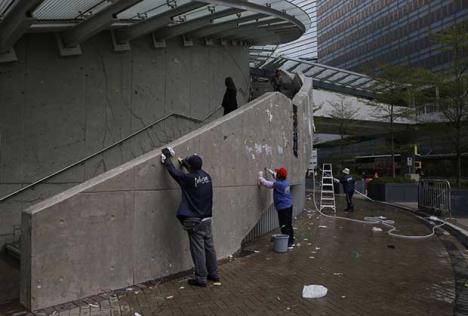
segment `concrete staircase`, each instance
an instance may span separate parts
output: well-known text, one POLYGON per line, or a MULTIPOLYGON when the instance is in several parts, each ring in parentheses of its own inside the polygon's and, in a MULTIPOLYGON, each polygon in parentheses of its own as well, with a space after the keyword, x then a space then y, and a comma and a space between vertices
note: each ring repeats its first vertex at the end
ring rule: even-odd
POLYGON ((126 162, 185 135, 191 131, 222 115, 222 108, 218 108, 201 119, 186 116, 181 114, 173 113, 161 118, 121 140, 114 143, 93 154, 87 156, 31 184, 26 185, 23 189, 9 193, 0 199, 0 249, 19 260, 20 259, 21 233, 21 212, 29 207, 99 175, 126 162))
MULTIPOLYGON (((180 199, 178 186, 160 164, 160 147, 37 204, 23 211, 22 230, 22 272, 21 291, 21 303, 34 310, 97 294, 105 290, 121 288, 149 280, 159 278, 189 269, 192 265, 184 231, 180 229, 174 214, 180 199)), ((198 152, 204 159, 204 168, 212 175, 214 186, 214 227, 215 242, 219 259, 224 258, 239 250, 242 241, 257 223, 272 201, 271 192, 257 188, 256 171, 269 167, 284 165, 289 169, 289 179, 292 186, 302 185, 309 158, 312 139, 311 82, 307 82, 292 101, 280 93, 268 93, 233 112, 183 136, 171 143, 179 157, 198 152), (291 115, 294 108, 297 115, 291 115)))

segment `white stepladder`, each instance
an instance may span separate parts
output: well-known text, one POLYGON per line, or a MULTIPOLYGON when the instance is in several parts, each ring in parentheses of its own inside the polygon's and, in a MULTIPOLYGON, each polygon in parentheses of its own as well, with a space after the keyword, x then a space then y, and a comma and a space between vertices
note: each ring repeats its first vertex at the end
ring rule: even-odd
POLYGON ((323 163, 322 176, 321 194, 320 205, 320 211, 326 208, 332 209, 336 213, 335 197, 334 190, 334 179, 333 175, 332 164, 328 163, 323 163))

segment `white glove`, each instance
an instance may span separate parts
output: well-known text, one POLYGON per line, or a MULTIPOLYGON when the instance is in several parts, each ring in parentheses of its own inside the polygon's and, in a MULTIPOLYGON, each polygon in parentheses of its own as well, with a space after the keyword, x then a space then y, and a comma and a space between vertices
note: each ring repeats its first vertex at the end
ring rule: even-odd
POLYGON ((163 154, 161 154, 161 163, 164 164, 166 160, 166 156, 163 154))
POLYGON ((339 179, 335 178, 333 178, 333 181, 337 183, 341 182, 340 181, 339 179))
POLYGON ((175 152, 173 148, 171 147, 167 147, 167 148, 171 154, 173 158, 175 156, 175 152))
POLYGON ((267 168, 266 170, 270 173, 272 177, 276 179, 276 172, 275 172, 272 170, 267 168))
POLYGON ((264 175, 263 171, 259 171, 258 173, 258 177, 260 178, 264 176, 264 175))

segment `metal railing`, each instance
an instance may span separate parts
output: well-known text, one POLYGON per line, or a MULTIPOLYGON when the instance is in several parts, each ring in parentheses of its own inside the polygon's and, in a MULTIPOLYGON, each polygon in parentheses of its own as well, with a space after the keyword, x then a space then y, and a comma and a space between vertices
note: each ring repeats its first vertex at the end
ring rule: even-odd
POLYGON ((10 198, 11 198, 40 184, 79 165, 81 165, 93 158, 98 156, 109 150, 122 144, 128 140, 146 131, 160 123, 172 117, 177 117, 181 118, 197 123, 201 123, 207 120, 221 109, 223 107, 218 107, 218 108, 203 118, 199 119, 187 116, 183 114, 173 113, 167 115, 155 121, 131 134, 120 140, 94 153, 83 158, 78 161, 42 178, 30 184, 7 195, 0 198, 0 202, 3 202, 10 198))
POLYGON ((420 209, 433 211, 437 214, 442 214, 451 216, 451 189, 450 182, 446 180, 436 180, 426 179, 420 181, 418 185, 418 208, 420 209))

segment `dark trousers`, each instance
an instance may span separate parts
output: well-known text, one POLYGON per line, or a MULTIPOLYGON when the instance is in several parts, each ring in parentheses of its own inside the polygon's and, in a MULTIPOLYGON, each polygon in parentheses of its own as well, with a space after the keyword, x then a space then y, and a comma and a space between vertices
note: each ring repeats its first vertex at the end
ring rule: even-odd
POLYGON ((291 205, 291 207, 283 209, 277 209, 279 224, 281 231, 282 234, 290 235, 289 236, 288 244, 290 245, 294 243, 294 231, 292 225, 292 212, 293 208, 291 205))
POLYGON ((346 197, 347 206, 347 210, 354 210, 353 203, 352 204, 352 199, 354 192, 355 191, 350 191, 352 192, 347 192, 345 193, 346 197))
POLYGON ((211 220, 194 222, 193 219, 184 219, 183 223, 184 229, 186 229, 188 234, 190 245, 190 250, 195 269, 195 278, 200 282, 206 283, 208 275, 211 278, 218 278, 218 267, 211 226, 211 220))

